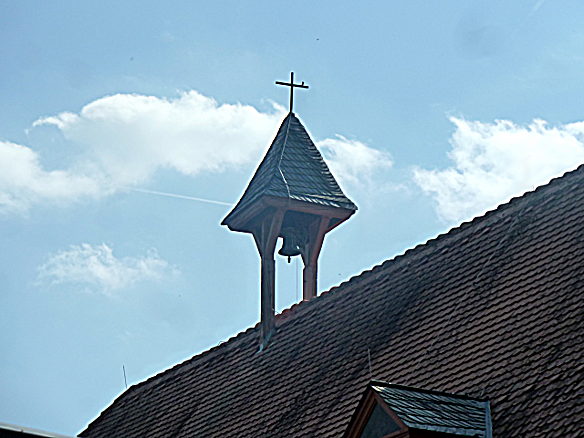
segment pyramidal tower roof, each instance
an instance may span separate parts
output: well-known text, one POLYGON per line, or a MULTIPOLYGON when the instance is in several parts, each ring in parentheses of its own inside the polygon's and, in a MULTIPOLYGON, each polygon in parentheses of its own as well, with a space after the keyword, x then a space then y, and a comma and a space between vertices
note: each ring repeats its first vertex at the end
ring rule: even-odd
POLYGON ((294 113, 290 112, 283 121, 274 140, 243 195, 237 204, 221 223, 230 227, 234 217, 243 212, 265 196, 299 201, 331 208, 337 208, 354 211, 358 208, 342 191, 306 130, 294 113))

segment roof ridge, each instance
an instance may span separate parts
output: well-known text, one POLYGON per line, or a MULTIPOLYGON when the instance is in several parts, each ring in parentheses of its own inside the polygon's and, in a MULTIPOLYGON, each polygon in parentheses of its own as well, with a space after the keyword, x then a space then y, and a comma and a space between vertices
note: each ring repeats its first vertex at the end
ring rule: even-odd
POLYGON ((255 331, 259 327, 260 323, 258 322, 253 326, 239 332, 216 345, 195 355, 156 374, 143 381, 131 386, 128 390, 139 387, 139 386, 147 383, 152 380, 180 367, 194 361, 210 355, 225 347, 234 347, 233 343, 240 338, 255 331))
MULTIPOLYGON (((551 190, 551 187, 561 182, 565 182, 565 178, 571 178, 580 172, 584 172, 584 162, 574 169, 567 171, 561 175, 550 179, 547 183, 538 186, 534 189, 513 197, 508 201, 486 212, 467 221, 465 221, 447 231, 403 251, 403 252, 372 266, 372 267, 350 277, 348 279, 329 289, 320 293, 317 297, 309 301, 303 301, 294 304, 288 308, 283 310, 279 315, 283 315, 302 305, 304 310, 319 302, 322 297, 333 295, 342 289, 343 291, 349 284, 354 287, 357 280, 360 283, 367 280, 371 275, 376 274, 383 269, 387 269, 397 263, 403 261, 406 256, 411 257, 418 254, 422 251, 432 247, 447 238, 457 236, 462 232, 479 223, 484 223, 489 219, 493 218, 510 208, 516 207, 518 202, 522 201, 533 194, 540 193, 544 190, 551 190)), ((288 317, 282 323, 287 322, 293 318, 288 317)))
POLYGON ((422 248, 428 247, 429 245, 447 237, 453 236, 459 233, 464 229, 492 218, 498 213, 500 213, 512 207, 516 207, 518 202, 522 201, 533 194, 546 190, 550 190, 552 185, 558 184, 565 181, 565 177, 569 178, 580 171, 584 172, 584 162, 574 169, 565 172, 561 175, 550 179, 547 183, 539 185, 534 189, 524 192, 523 194, 512 197, 507 202, 500 204, 496 207, 470 219, 462 222, 458 225, 449 229, 447 232, 439 233, 436 237, 431 238, 424 242, 407 249, 402 253, 395 256, 391 259, 386 260, 379 264, 372 267, 368 272, 381 267, 386 264, 422 248))
POLYGON ((398 384, 381 380, 372 379, 369 384, 371 386, 378 386, 388 388, 394 388, 398 389, 409 390, 413 392, 417 392, 452 397, 481 402, 487 402, 489 398, 474 397, 466 394, 452 393, 452 392, 423 388, 408 385, 398 384))
MULTIPOLYGON (((286 147, 288 139, 290 127, 290 122, 292 117, 295 117, 294 113, 290 112, 284 120, 282 126, 286 123, 286 130, 282 144, 280 152, 280 156, 278 162, 276 166, 283 181, 286 187, 288 195, 288 201, 290 201, 290 197, 291 195, 289 185, 283 172, 281 166, 282 161, 283 157, 286 147)), ((275 172, 272 173, 270 177, 267 182, 267 183, 262 191, 262 195, 266 192, 266 188, 270 189, 271 184, 275 177, 275 172)), ((274 143, 277 141, 274 139, 274 143)))
POLYGON ((95 422, 101 417, 102 413, 112 408, 124 398, 129 395, 158 379, 189 364, 191 362, 210 356, 222 349, 228 347, 232 348, 236 345, 235 341, 243 339, 247 335, 257 330, 260 325, 260 321, 254 325, 243 330, 212 347, 199 353, 157 373, 140 382, 133 384, 122 392, 100 413, 92 420, 88 424, 82 432, 88 432, 95 422))
POLYGON ((271 172, 272 168, 268 169, 262 168, 262 164, 266 166, 270 163, 265 162, 271 150, 277 143, 278 135, 279 135, 285 123, 289 122, 290 112, 282 121, 276 132, 276 134, 266 151, 262 159, 256 168, 245 189, 239 199, 232 208, 225 218, 222 220, 221 224, 225 225, 227 220, 240 205, 244 205, 260 196, 265 194, 266 188, 270 186, 273 179, 273 172, 271 172), (269 174, 266 185, 260 186, 256 192, 254 187, 254 191, 250 193, 250 189, 252 182, 261 176, 262 173, 267 173, 269 174))
MULTIPOLYGON (((278 145, 277 138, 278 140, 278 135, 286 124, 286 131, 290 130, 289 129, 290 123, 290 118, 291 113, 288 113, 286 117, 282 121, 276 133, 276 135, 267 150, 265 155, 259 165, 254 174, 250 180, 249 185, 255 179, 256 175, 259 171, 262 163, 264 163, 270 151, 273 146, 278 145)), ((280 169, 281 156, 280 154, 280 159, 277 165, 274 164, 270 165, 270 168, 264 170, 264 172, 269 172, 269 177, 265 185, 262 186, 255 195, 255 197, 265 194, 269 189, 275 176, 274 167, 280 169)), ((243 194, 241 199, 243 201, 243 194)))

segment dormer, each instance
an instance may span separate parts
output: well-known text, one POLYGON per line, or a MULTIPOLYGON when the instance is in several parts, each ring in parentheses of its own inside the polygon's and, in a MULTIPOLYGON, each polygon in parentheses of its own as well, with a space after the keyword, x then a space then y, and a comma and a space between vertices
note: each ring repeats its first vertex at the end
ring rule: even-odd
POLYGON ((471 437, 492 438, 490 408, 488 400, 470 397, 463 395, 428 390, 373 380, 368 386, 345 433, 344 438, 442 438, 471 437))

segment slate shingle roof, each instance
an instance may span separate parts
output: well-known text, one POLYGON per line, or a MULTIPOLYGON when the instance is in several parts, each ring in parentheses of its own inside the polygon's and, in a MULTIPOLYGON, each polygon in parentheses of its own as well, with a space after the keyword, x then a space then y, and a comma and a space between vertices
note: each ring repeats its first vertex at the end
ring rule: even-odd
POLYGON ((239 202, 224 220, 222 224, 228 224, 234 212, 245 208, 263 196, 272 196, 300 201, 332 207, 337 207, 352 210, 357 210, 355 204, 345 196, 304 127, 294 113, 289 113, 283 121, 273 142, 239 202))
POLYGON ((584 166, 577 169, 480 217, 355 277, 308 302, 303 302, 277 316, 277 329, 267 349, 258 354, 259 325, 249 329, 226 342, 128 389, 81 434, 86 437, 128 438, 135 437, 341 437, 370 378, 368 348, 373 378, 453 393, 466 393, 491 400, 493 437, 578 437, 583 431, 584 344, 582 338, 584 319, 584 166))
POLYGON ((383 400, 408 428, 450 433, 462 436, 490 437, 490 414, 488 401, 456 394, 433 391, 381 382, 373 382, 370 387, 380 395, 383 400))

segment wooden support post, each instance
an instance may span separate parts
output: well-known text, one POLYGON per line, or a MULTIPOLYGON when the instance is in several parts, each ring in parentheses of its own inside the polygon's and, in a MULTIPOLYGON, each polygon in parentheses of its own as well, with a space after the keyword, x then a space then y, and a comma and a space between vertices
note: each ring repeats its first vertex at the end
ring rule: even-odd
POLYGON ((317 293, 317 263, 305 266, 303 270, 303 300, 307 301, 312 299, 316 297, 317 293))
POLYGON ((261 291, 260 295, 261 333, 261 344, 260 349, 265 348, 273 332, 275 324, 275 265, 274 254, 276 242, 279 234, 284 214, 284 210, 278 210, 272 215, 266 215, 266 219, 260 223, 257 229, 252 233, 261 258, 261 291))
POLYGON ((262 344, 266 343, 269 339, 274 327, 275 303, 275 262, 272 253, 272 257, 265 255, 261 255, 261 301, 260 305, 261 313, 261 332, 262 344))
POLYGON ((303 300, 307 301, 316 297, 317 291, 318 258, 322 247, 323 241, 331 218, 323 216, 313 222, 308 228, 308 240, 302 255, 304 265, 303 274, 303 300))

